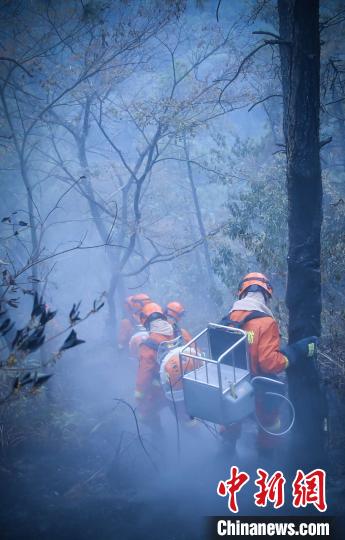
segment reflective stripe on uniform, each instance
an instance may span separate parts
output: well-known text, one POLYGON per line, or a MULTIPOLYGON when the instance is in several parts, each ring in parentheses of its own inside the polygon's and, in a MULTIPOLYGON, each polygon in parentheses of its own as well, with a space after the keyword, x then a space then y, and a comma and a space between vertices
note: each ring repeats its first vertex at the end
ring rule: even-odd
POLYGON ((311 342, 312 343, 308 343, 308 357, 310 357, 314 356, 315 352, 315 343, 311 342))
POLYGON ((254 342, 255 332, 251 330, 252 331, 247 331, 247 339, 249 344, 253 344, 254 342))

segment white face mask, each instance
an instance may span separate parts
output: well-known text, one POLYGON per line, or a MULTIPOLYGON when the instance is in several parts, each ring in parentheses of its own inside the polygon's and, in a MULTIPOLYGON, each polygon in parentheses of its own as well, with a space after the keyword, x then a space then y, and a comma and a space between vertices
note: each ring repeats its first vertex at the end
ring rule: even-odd
POLYGON ((249 291, 246 296, 239 300, 235 302, 233 306, 231 311, 239 310, 250 311, 257 310, 266 313, 273 318, 273 314, 268 306, 263 293, 259 291, 255 292, 249 291))
POLYGON ((165 336, 171 337, 174 335, 174 331, 172 325, 167 321, 163 319, 156 319, 150 323, 150 332, 161 334, 165 336))
POLYGON ((243 297, 246 298, 254 298, 258 301, 265 303, 267 306, 268 304, 268 299, 266 295, 263 292, 259 291, 250 291, 243 297))

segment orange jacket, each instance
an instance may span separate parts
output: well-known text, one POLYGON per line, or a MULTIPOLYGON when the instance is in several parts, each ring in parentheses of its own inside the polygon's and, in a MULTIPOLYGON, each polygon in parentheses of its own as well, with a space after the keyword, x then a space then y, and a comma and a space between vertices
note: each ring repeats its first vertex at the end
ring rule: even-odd
POLYGON ((135 325, 134 324, 130 319, 126 318, 121 320, 118 333, 118 345, 122 348, 124 348, 128 346, 129 342, 130 339, 133 334, 135 329, 135 325))
POLYGON ((175 335, 174 337, 181 335, 185 344, 192 340, 192 336, 191 335, 186 329, 180 327, 176 319, 175 319, 171 317, 167 319, 172 325, 174 329, 174 333, 175 335))
MULTIPOLYGON (((139 366, 137 374, 136 387, 136 397, 138 398, 143 397, 151 392, 153 386, 160 386, 160 376, 159 371, 160 367, 157 361, 157 350, 155 350, 143 342, 139 347, 139 366)), ((153 341, 157 346, 164 341, 170 341, 174 338, 155 333, 149 333, 149 339, 153 341)))
POLYGON ((192 340, 192 336, 191 335, 186 329, 182 328, 180 329, 182 337, 185 343, 187 343, 192 340))
MULTIPOLYGON (((280 336, 278 326, 275 320, 272 317, 268 316, 251 320, 246 323, 242 329, 246 331, 248 335, 249 352, 251 364, 251 372, 256 375, 271 373, 278 373, 285 369, 288 364, 288 360, 280 351, 280 336)), ((235 321, 241 321, 251 312, 235 310, 229 314, 229 318, 235 321)))

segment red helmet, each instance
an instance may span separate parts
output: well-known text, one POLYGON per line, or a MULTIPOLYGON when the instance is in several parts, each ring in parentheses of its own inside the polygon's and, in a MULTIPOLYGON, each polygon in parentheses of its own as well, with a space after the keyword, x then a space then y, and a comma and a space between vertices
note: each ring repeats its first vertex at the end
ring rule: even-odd
POLYGON ((161 318, 165 318, 163 311, 163 310, 160 305, 152 302, 148 303, 146 303, 142 308, 139 314, 140 320, 142 324, 146 327, 151 322, 156 319, 161 318))
POLYGON ((180 319, 185 313, 185 309, 183 305, 177 301, 173 301, 168 303, 165 310, 165 314, 169 317, 171 317, 175 319, 176 320, 180 319))
POLYGON ((239 284, 238 289, 238 294, 240 299, 246 291, 249 292, 249 290, 257 290, 257 286, 264 291, 270 298, 272 295, 273 289, 268 279, 263 273, 257 273, 253 272, 255 273, 250 273, 245 276, 244 277, 239 284))

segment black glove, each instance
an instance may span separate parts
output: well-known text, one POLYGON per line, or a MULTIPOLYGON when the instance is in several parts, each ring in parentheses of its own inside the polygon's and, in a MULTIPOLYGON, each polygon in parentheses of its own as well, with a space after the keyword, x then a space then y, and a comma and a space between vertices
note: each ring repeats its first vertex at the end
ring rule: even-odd
POLYGON ((314 357, 317 349, 318 339, 316 336, 312 336, 305 338, 301 339, 290 345, 286 345, 281 348, 281 352, 287 357, 290 365, 295 365, 299 362, 305 360, 305 359, 314 357))

